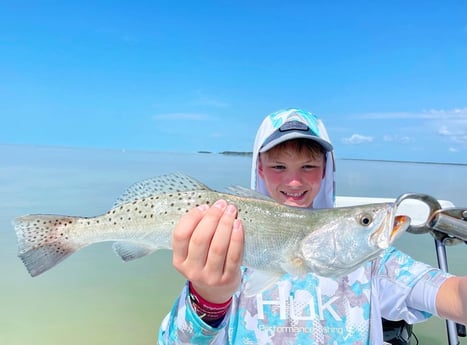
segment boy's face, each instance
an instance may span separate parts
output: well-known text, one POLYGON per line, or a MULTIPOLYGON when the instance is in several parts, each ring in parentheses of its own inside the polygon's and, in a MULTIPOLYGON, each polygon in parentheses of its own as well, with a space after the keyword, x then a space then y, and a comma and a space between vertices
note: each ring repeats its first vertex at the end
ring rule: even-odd
POLYGON ((279 148, 276 147, 266 152, 260 154, 258 165, 258 173, 263 178, 267 190, 270 196, 276 201, 287 205, 299 207, 310 207, 318 193, 325 173, 325 163, 324 154, 320 153, 313 153, 309 150, 305 148, 299 149, 294 145, 286 145, 279 148))

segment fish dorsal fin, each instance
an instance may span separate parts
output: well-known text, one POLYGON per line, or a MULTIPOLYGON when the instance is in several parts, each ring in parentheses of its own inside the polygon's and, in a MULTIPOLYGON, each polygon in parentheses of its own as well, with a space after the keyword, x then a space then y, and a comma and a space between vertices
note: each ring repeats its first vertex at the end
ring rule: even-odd
POLYGON ((274 201, 273 199, 263 194, 242 186, 234 185, 236 186, 228 186, 227 191, 237 196, 252 198, 261 199, 263 200, 274 201))
POLYGON ((143 198, 166 193, 199 190, 210 190, 210 188, 193 178, 182 173, 177 173, 167 174, 156 177, 143 180, 135 183, 128 188, 115 202, 113 206, 115 207, 127 203, 143 198))

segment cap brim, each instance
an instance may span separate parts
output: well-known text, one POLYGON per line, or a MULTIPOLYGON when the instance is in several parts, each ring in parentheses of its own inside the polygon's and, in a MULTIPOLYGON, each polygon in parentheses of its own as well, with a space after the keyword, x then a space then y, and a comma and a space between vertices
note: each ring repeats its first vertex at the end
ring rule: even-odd
POLYGON ((301 131, 289 131, 291 132, 284 133, 278 137, 271 140, 266 143, 260 148, 259 152, 263 153, 271 149, 277 145, 283 142, 294 139, 305 139, 312 140, 320 144, 326 152, 333 151, 333 146, 327 141, 323 139, 309 133, 301 131))

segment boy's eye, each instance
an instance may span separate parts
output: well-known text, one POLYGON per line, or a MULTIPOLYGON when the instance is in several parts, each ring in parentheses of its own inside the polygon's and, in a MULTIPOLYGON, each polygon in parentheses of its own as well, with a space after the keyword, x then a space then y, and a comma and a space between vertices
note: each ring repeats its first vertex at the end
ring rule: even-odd
POLYGON ((284 170, 285 168, 285 166, 281 165, 275 165, 271 167, 272 169, 277 170, 284 170))

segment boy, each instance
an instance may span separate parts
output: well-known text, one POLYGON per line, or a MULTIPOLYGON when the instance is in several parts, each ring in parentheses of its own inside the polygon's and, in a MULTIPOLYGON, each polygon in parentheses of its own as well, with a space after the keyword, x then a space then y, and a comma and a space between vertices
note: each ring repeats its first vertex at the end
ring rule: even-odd
MULTIPOLYGON (((188 343, 217 344, 383 344, 381 317, 395 320, 404 319, 410 323, 421 321, 433 314, 467 324, 467 278, 455 277, 412 259, 394 248, 389 248, 378 257, 345 276, 337 278, 326 278, 311 274, 298 278, 285 274, 277 284, 255 296, 247 296, 242 292, 251 275, 251 270, 241 267, 243 244, 243 229, 241 221, 236 218, 236 207, 220 200, 210 207, 206 205, 194 209, 181 219, 173 234, 173 262, 176 269, 189 281, 170 313, 163 321, 159 335, 159 344, 188 343)), ((253 151, 252 174, 252 188, 286 205, 308 208, 322 208, 333 207, 334 195, 334 169, 333 148, 323 124, 316 116, 299 109, 288 109, 271 114, 265 118, 257 133, 253 151)))

